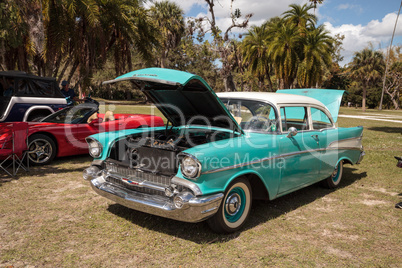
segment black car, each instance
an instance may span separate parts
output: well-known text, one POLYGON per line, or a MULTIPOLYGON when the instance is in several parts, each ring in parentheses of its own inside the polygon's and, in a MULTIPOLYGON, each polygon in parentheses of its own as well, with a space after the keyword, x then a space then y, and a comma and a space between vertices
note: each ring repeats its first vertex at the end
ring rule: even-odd
POLYGON ((0 72, 0 122, 25 121, 37 121, 46 116, 58 110, 67 106, 67 102, 65 98, 58 87, 56 79, 54 78, 41 77, 18 71, 6 71, 4 72, 0 72))

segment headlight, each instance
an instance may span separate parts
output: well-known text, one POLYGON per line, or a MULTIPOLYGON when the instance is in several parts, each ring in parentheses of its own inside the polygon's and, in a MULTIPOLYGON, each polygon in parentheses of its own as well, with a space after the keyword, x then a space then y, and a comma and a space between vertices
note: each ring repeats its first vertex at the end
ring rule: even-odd
POLYGON ((102 146, 99 142, 94 139, 90 138, 87 138, 87 141, 89 149, 89 153, 92 157, 97 158, 101 155, 102 151, 102 146))
POLYGON ((201 165, 198 160, 195 157, 188 155, 184 157, 181 163, 181 170, 183 175, 188 178, 193 179, 198 178, 201 172, 201 165))

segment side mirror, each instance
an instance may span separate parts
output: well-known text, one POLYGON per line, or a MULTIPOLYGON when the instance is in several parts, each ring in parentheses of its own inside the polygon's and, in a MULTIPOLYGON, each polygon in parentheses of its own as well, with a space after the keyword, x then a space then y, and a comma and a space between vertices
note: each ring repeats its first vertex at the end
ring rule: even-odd
POLYGON ((288 131, 288 133, 287 137, 290 138, 296 135, 297 135, 298 132, 296 128, 294 127, 290 127, 288 131))
POLYGON ((102 123, 103 119, 102 121, 102 118, 96 118, 92 120, 91 121, 89 124, 91 125, 94 125, 102 123))

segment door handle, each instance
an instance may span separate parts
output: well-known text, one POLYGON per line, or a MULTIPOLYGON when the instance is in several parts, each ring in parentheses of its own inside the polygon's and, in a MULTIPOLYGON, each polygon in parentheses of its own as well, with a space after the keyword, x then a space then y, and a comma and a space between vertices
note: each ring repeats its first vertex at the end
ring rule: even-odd
POLYGON ((316 141, 318 146, 319 146, 319 140, 318 135, 314 134, 316 135, 311 135, 312 138, 316 141))

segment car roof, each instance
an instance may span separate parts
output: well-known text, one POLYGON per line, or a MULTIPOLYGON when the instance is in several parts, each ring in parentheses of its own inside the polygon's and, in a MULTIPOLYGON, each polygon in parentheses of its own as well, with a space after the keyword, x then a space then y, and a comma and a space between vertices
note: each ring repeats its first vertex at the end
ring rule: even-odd
POLYGON ((56 81, 56 79, 52 77, 44 77, 38 76, 21 71, 0 71, 0 76, 3 77, 3 76, 9 78, 7 77, 14 78, 28 78, 32 79, 49 80, 56 81))
POLYGON ((263 92, 221 92, 216 94, 220 98, 224 98, 243 99, 259 101, 267 101, 277 106, 281 104, 311 104, 326 108, 324 104, 317 100, 313 98, 305 96, 290 94, 281 93, 263 92))

